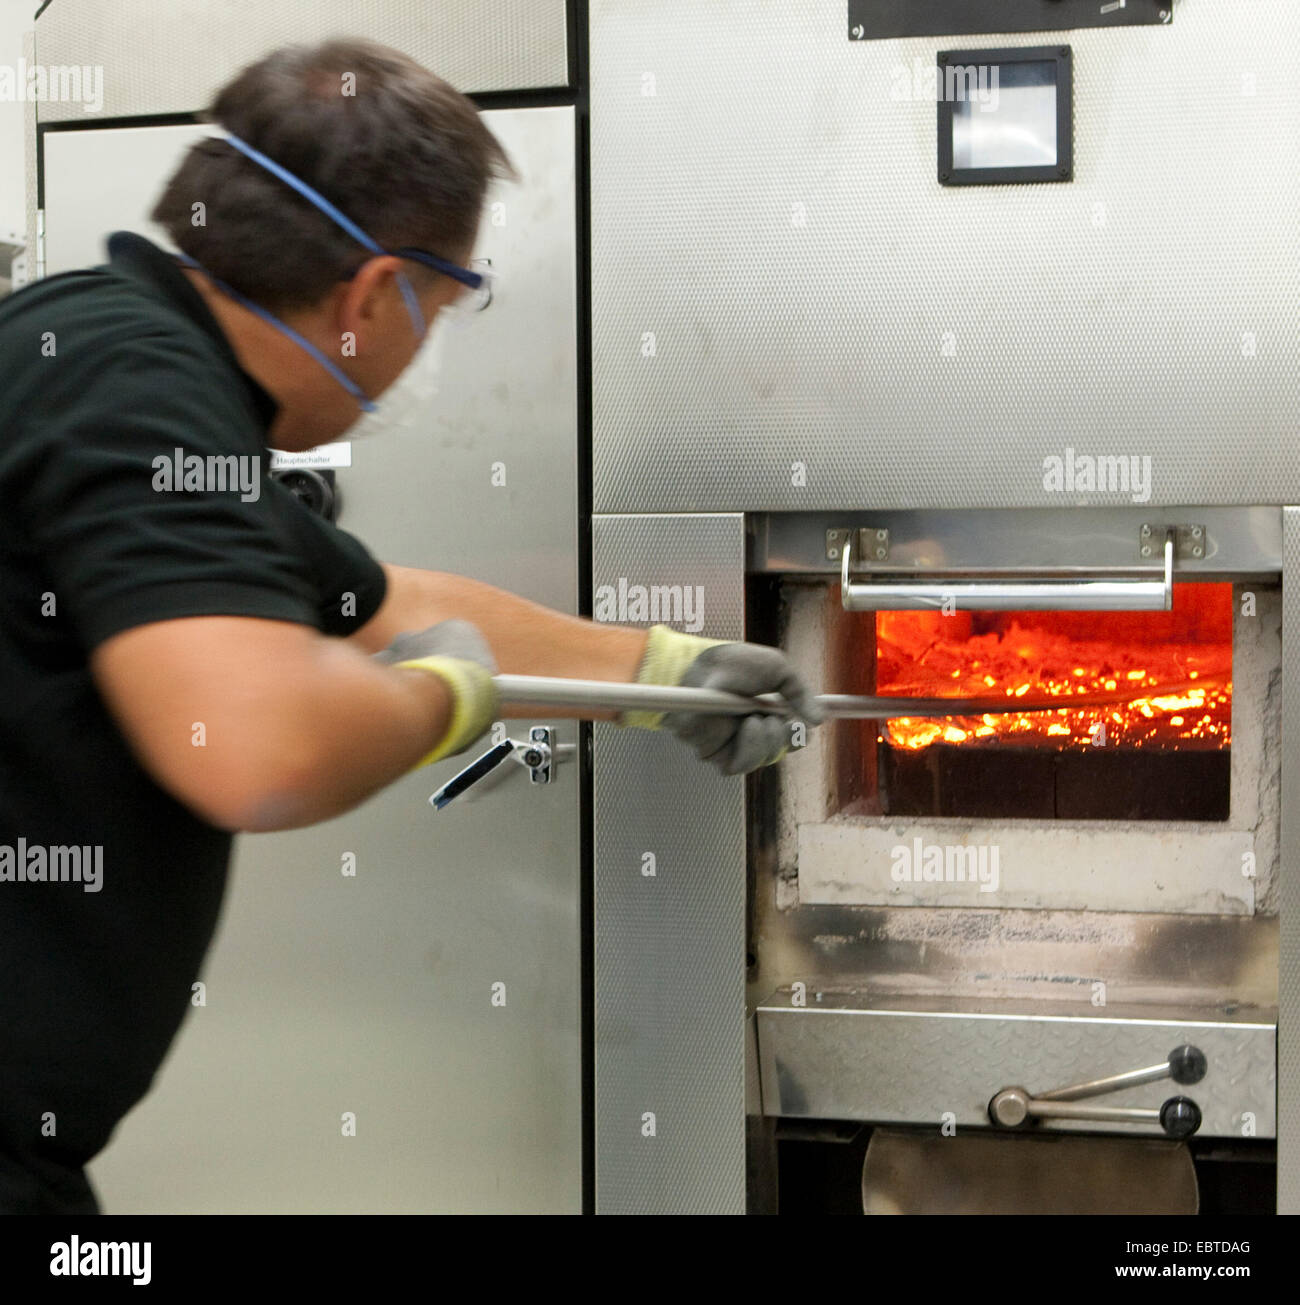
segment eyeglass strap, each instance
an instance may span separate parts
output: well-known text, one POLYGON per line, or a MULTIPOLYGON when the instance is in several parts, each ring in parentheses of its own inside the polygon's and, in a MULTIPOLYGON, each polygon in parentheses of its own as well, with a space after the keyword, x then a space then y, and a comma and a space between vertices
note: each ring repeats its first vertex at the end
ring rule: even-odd
MULTIPOLYGON (((372 253, 384 255, 388 252, 315 189, 279 164, 232 133, 224 130, 223 138, 251 160, 292 188, 372 253)), ((413 288, 405 274, 398 271, 398 285, 418 338, 422 340, 427 332, 427 326, 413 288)))

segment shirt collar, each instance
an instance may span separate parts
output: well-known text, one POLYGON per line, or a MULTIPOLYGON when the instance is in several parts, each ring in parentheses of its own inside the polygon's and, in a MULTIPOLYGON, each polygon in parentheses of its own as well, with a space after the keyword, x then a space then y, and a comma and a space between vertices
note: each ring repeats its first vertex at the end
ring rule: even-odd
POLYGON ((211 337, 245 386, 264 429, 269 428, 278 410, 278 404, 265 388, 241 367, 238 358, 212 312, 172 257, 148 239, 131 232, 121 231, 111 234, 107 243, 110 265, 140 282, 152 293, 180 312, 211 337))

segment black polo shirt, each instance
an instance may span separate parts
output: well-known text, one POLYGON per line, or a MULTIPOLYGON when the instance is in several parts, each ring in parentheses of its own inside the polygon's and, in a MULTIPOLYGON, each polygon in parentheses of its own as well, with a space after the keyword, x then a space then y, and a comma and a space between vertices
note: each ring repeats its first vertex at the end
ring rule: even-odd
POLYGON ((340 637, 354 632, 374 614, 385 593, 383 570, 356 539, 319 518, 268 476, 265 444, 276 403, 240 366, 212 314, 170 257, 141 237, 120 232, 109 241, 109 265, 48 278, 0 302, 0 965, 0 1206, 61 1208, 54 1190, 104 1146, 117 1122, 144 1095, 188 1008, 223 898, 232 839, 168 796, 137 763, 93 685, 87 657, 98 644, 131 626, 202 615, 238 615, 297 622, 340 637), (229 468, 227 484, 174 473, 218 466, 229 468), (355 594, 355 614, 344 615, 347 593, 355 594))

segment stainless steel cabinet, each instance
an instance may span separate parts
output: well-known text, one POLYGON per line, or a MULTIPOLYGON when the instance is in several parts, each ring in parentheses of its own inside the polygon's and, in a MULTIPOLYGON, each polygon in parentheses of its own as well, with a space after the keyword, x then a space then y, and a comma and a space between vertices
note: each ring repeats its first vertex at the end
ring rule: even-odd
MULTIPOLYGON (((348 816, 297 833, 239 838, 225 917, 203 973, 207 1005, 193 1009, 154 1087, 91 1169, 107 1211, 577 1211, 581 1205, 579 794, 576 765, 560 764, 550 786, 532 785, 521 768, 483 801, 463 800, 436 814, 426 800, 464 758, 409 776, 348 816)), ((350 466, 337 470, 342 524, 383 560, 472 575, 571 613, 577 604, 577 385, 574 113, 566 106, 486 113, 524 178, 493 193, 477 250, 500 278, 491 308, 447 336, 441 392, 422 422, 355 442, 350 466)), ((161 180, 201 126, 54 131, 45 137, 46 271, 103 260, 102 237, 122 227, 153 234, 144 219, 161 180)), ((574 722, 551 722, 561 743, 575 742, 574 722)), ((510 724, 512 737, 524 736, 532 721, 510 724)))

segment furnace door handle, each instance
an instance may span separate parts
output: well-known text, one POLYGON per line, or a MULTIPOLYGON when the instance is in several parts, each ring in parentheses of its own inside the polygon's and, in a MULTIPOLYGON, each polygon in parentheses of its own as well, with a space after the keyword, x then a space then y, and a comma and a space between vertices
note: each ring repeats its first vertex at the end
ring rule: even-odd
POLYGON ((850 580, 852 531, 847 531, 842 550, 841 575, 842 606, 847 611, 873 610, 1128 611, 1170 610, 1172 606, 1173 571, 1176 534, 1171 528, 1166 534, 1163 569, 1151 571, 1153 579, 1129 579, 1026 581, 985 581, 854 583, 850 580))
POLYGON ((1172 1096, 1158 1108, 1130 1108, 1075 1104, 1080 1100, 1167 1078, 1185 1086, 1199 1082, 1206 1074, 1207 1064, 1204 1054, 1195 1046, 1183 1045, 1173 1050, 1166 1061, 1160 1064, 1034 1095, 1019 1087, 1005 1087, 991 1099, 987 1112, 995 1125, 1007 1128, 1027 1127, 1036 1120, 1048 1119, 1157 1124, 1169 1137, 1184 1138, 1196 1133, 1202 1121, 1202 1113, 1194 1100, 1184 1096, 1172 1096))
POLYGON ((527 741, 506 739, 492 747, 455 775, 429 798, 430 804, 440 810, 492 776, 500 777, 499 766, 512 759, 529 771, 530 781, 535 784, 550 784, 554 765, 567 758, 576 750, 575 746, 554 743, 554 731, 548 727, 531 727, 527 741))

